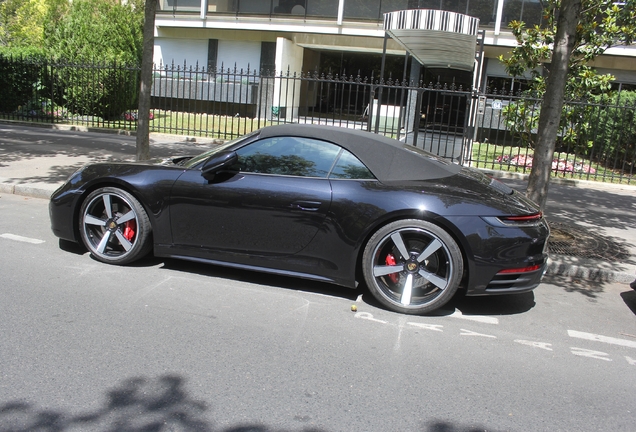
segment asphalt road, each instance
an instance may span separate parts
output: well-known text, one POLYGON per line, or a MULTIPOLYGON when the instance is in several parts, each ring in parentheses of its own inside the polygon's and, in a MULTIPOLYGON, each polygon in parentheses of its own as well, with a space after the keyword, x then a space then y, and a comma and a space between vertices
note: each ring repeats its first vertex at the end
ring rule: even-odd
POLYGON ((79 248, 59 243, 49 230, 47 200, 2 195, 0 205, 0 432, 61 431, 380 431, 633 431, 636 423, 636 293, 624 284, 599 284, 563 279, 548 280, 531 294, 492 298, 458 298, 436 316, 415 317, 400 315, 378 308, 364 292, 343 290, 331 285, 152 258, 131 267, 102 265, 79 248))

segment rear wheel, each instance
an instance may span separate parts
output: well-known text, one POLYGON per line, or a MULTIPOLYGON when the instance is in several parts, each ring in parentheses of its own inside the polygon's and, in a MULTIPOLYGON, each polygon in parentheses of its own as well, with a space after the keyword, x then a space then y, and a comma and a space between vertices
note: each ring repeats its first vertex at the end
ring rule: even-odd
POLYGON ((365 280, 371 292, 378 301, 388 308, 397 312, 411 314, 421 314, 430 312, 442 306, 450 300, 457 290, 463 273, 463 263, 462 254, 456 242, 448 233, 436 225, 420 220, 410 219, 393 222, 379 229, 369 240, 364 250, 362 267, 365 280))
POLYGON ((105 187, 92 192, 82 204, 80 216, 80 234, 84 243, 94 257, 100 261, 113 264, 126 264, 134 261, 146 255, 151 250, 151 225, 146 212, 137 199, 127 192, 117 188, 105 187))

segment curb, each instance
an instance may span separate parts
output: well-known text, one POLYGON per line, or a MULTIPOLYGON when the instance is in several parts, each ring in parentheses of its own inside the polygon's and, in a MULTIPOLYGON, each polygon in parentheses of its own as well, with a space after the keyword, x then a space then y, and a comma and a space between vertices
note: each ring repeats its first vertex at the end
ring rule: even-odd
POLYGON ((35 186, 31 186, 23 184, 8 183, 0 182, 0 193, 17 195, 22 196, 49 200, 52 194, 58 187, 56 184, 55 188, 48 189, 35 186))
POLYGON ((573 264, 565 261, 563 256, 556 255, 548 258, 548 264, 546 274, 556 276, 564 276, 583 279, 595 282, 607 282, 624 283, 629 284, 635 280, 636 275, 630 273, 605 269, 592 265, 573 264))

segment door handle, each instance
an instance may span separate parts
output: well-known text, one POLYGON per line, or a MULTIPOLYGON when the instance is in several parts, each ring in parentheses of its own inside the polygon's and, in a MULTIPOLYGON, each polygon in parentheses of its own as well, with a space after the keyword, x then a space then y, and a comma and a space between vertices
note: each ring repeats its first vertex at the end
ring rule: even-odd
POLYGON ((292 209, 297 209, 307 211, 317 211, 320 207, 322 203, 321 202, 311 201, 296 201, 291 204, 292 209))

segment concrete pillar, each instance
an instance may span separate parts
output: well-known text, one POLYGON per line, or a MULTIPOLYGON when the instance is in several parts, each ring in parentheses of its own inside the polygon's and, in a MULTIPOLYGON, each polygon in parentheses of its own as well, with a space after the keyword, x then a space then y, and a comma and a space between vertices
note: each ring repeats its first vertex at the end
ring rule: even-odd
POLYGON ((275 60, 277 75, 274 87, 272 114, 273 119, 277 118, 286 122, 291 122, 298 117, 298 108, 300 103, 301 85, 300 75, 302 70, 304 49, 288 39, 278 36, 276 44, 276 60, 275 60))

